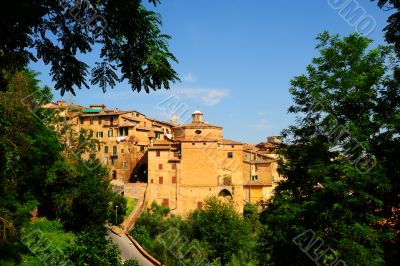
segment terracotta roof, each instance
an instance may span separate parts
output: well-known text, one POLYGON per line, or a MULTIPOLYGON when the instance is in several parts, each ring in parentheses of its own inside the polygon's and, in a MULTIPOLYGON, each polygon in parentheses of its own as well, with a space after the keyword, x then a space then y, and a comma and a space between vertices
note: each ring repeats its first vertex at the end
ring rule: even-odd
POLYGON ((170 145, 174 144, 174 142, 170 140, 155 140, 154 143, 154 145, 170 145))
POLYGON ((203 122, 194 122, 186 124, 182 125, 176 127, 181 128, 213 128, 222 129, 222 127, 221 126, 211 125, 207 123, 203 122))
POLYGON ((231 140, 226 139, 222 139, 220 143, 224 145, 243 145, 243 143, 231 140))
POLYGON ((172 123, 161 120, 160 120, 153 118, 146 118, 149 119, 151 121, 156 122, 162 124, 168 125, 170 126, 174 126, 172 123))
POLYGON ((111 112, 107 112, 101 111, 103 112, 92 114, 81 114, 82 117, 89 117, 93 116, 91 117, 100 116, 113 116, 125 114, 131 112, 129 111, 119 111, 111 112))
POLYGON ((251 151, 255 152, 259 150, 260 149, 255 146, 256 145, 244 143, 244 148, 243 146, 244 151, 251 151))

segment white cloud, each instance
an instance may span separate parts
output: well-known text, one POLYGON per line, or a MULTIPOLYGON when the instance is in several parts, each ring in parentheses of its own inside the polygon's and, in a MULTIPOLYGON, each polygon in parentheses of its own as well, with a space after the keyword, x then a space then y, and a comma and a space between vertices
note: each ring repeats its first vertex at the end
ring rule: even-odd
POLYGON ((181 89, 177 89, 173 91, 174 93, 184 99, 191 99, 199 101, 206 105, 211 106, 218 104, 223 98, 228 96, 229 94, 228 90, 226 89, 222 89, 200 88, 183 88, 181 89))
POLYGON ((197 77, 190 72, 186 74, 182 79, 182 81, 187 82, 195 82, 197 81, 197 77))

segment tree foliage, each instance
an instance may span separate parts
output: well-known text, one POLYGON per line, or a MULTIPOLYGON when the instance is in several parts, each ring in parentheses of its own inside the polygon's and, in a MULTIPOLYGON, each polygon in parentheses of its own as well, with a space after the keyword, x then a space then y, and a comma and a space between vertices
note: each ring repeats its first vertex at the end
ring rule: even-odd
MULTIPOLYGON (((387 133, 379 111, 387 108, 381 105, 386 89, 388 65, 387 60, 391 54, 388 47, 368 48, 372 41, 355 33, 342 39, 324 32, 318 36, 320 56, 312 60, 312 64, 307 67, 307 74, 293 78, 290 91, 294 99, 294 105, 288 110, 293 113, 301 114, 296 123, 284 132, 288 145, 281 151, 285 160, 281 162, 280 172, 288 178, 280 184, 264 215, 266 225, 260 237, 262 244, 261 255, 275 265, 292 265, 301 261, 306 265, 314 263, 292 240, 307 230, 312 230, 324 243, 324 250, 329 247, 332 252, 321 257, 319 261, 329 260, 333 256, 341 259, 349 265, 382 265, 384 261, 384 242, 393 240, 393 228, 386 228, 382 225, 388 222, 387 217, 383 211, 385 207, 385 196, 391 191, 392 185, 387 174, 390 169, 382 162, 377 149, 378 139, 387 133)), ((315 250, 316 254, 322 254, 322 250, 315 250)))
MULTIPOLYGON (((33 71, 22 71, 10 76, 8 88, 6 92, 0 92, 0 199, 0 228, 2 235, 0 246, 1 257, 7 258, 9 263, 23 261, 28 265, 34 265, 38 263, 37 258, 29 257, 29 253, 19 240, 31 231, 39 230, 44 232, 53 230, 56 235, 53 242, 57 242, 58 236, 61 240, 66 229, 78 233, 85 231, 104 232, 96 237, 105 238, 105 225, 110 216, 112 209, 111 202, 118 202, 122 211, 126 208, 126 201, 122 200, 111 191, 107 169, 101 167, 97 159, 91 160, 85 160, 82 153, 66 153, 65 149, 80 150, 75 147, 65 147, 51 125, 52 119, 47 117, 50 113, 38 107, 44 103, 43 99, 51 100, 48 88, 39 87, 33 71), (51 220, 28 225, 36 216, 45 217, 51 220)), ((54 239, 51 234, 45 235, 46 239, 54 239)))
POLYGON ((251 224, 238 213, 232 203, 222 201, 215 197, 207 199, 204 209, 197 210, 190 214, 186 220, 178 216, 173 215, 169 217, 169 210, 156 204, 152 204, 152 209, 148 212, 143 213, 139 218, 131 234, 137 240, 158 259, 167 265, 188 265, 192 264, 201 265, 229 265, 253 265, 255 258, 253 250, 255 248, 255 244, 252 232, 251 224))
MULTIPOLYGON (((163 88, 169 89, 170 83, 178 80, 177 74, 171 66, 171 61, 177 62, 175 58, 169 51, 168 46, 169 36, 161 33, 161 20, 159 14, 147 9, 142 5, 141 0, 131 0, 99 1, 95 0, 73 1, 59 1, 49 0, 31 1, 17 0, 4 5, 0 11, 0 21, 2 26, 0 30, 0 89, 5 91, 8 78, 7 74, 22 70, 32 61, 42 60, 46 65, 51 65, 50 73, 55 83, 55 89, 60 90, 62 96, 66 92, 70 92, 75 95, 75 89, 89 88, 88 76, 91 71, 91 84, 97 84, 105 91, 108 86, 113 88, 117 82, 125 80, 131 85, 133 91, 139 92, 143 89, 147 92, 163 88), (97 54, 97 60, 94 65, 90 66, 80 58, 79 54, 97 54)), ((158 4, 159 0, 149 0, 154 5, 158 4)))

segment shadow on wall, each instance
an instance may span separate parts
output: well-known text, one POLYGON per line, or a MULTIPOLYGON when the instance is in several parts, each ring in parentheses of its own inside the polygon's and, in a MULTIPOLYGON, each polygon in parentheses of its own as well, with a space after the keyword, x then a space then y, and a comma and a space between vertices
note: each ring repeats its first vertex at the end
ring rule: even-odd
POLYGON ((148 152, 146 152, 146 153, 137 163, 135 167, 132 172, 131 176, 129 180, 130 183, 147 183, 148 181, 148 152))

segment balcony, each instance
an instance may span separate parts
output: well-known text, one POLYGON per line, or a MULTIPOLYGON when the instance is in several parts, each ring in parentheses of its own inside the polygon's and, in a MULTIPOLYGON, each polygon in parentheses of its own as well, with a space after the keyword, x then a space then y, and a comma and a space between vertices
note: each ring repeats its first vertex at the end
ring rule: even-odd
POLYGON ((117 127, 119 125, 118 121, 103 121, 102 124, 104 127, 117 127))
POLYGON ((181 160, 181 158, 180 153, 176 152, 171 153, 169 155, 168 162, 180 162, 181 160))

